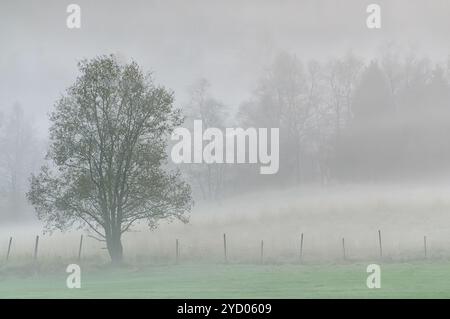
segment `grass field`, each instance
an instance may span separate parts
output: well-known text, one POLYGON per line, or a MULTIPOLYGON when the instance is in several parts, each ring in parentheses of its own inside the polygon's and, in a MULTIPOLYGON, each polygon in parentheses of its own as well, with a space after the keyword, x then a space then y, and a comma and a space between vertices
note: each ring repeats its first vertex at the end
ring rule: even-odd
POLYGON ((361 263, 344 265, 219 265, 215 264, 199 265, 148 266, 140 269, 132 268, 93 270, 82 274, 82 289, 67 289, 65 268, 50 274, 37 274, 24 277, 10 275, 0 277, 0 298, 7 298, 450 298, 450 263, 415 262, 409 263, 381 264, 381 289, 368 289, 366 285, 366 264, 361 263))

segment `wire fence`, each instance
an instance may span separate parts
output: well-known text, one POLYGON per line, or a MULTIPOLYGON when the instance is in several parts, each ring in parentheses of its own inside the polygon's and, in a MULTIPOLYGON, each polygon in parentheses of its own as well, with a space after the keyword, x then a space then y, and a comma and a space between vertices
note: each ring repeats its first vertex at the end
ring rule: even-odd
MULTIPOLYGON (((203 250, 199 243, 186 241, 181 238, 173 238, 173 246, 167 243, 156 250, 151 251, 141 248, 131 253, 127 252, 127 246, 124 247, 124 258, 126 262, 143 261, 149 261, 173 264, 180 264, 184 262, 211 261, 225 263, 277 264, 282 263, 292 263, 305 264, 323 261, 340 262, 356 262, 365 260, 394 261, 426 260, 442 258, 450 258, 449 253, 439 244, 435 252, 429 243, 429 239, 425 234, 421 239, 421 244, 417 244, 415 248, 411 246, 403 252, 386 240, 382 231, 378 230, 373 236, 374 245, 369 248, 362 249, 353 242, 352 238, 344 237, 337 239, 334 249, 327 248, 320 252, 313 238, 308 238, 308 232, 301 233, 296 236, 297 240, 289 248, 282 250, 271 244, 271 241, 263 238, 244 243, 236 242, 226 233, 218 235, 215 241, 208 237, 208 244, 203 250), (357 253, 364 250, 364 254, 357 253), (217 239, 221 237, 221 243, 217 239)), ((30 262, 49 261, 57 259, 76 262, 93 261, 106 262, 109 258, 105 243, 101 244, 82 234, 78 238, 71 236, 70 240, 61 241, 58 237, 36 235, 33 241, 28 242, 28 250, 22 241, 21 249, 16 249, 15 244, 18 238, 11 235, 5 242, 3 264, 10 264, 16 262, 30 262), (55 244, 66 247, 64 255, 52 250, 55 244), (48 248, 41 252, 42 246, 48 248)))

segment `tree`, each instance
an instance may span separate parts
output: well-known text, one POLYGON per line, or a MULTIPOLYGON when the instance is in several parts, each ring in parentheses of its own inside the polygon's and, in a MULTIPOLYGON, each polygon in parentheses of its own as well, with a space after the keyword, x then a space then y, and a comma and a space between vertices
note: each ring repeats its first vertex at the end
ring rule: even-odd
MULTIPOLYGON (((206 79, 202 78, 191 85, 189 89, 190 97, 190 101, 186 108, 186 126, 193 128, 193 120, 201 120, 205 129, 211 127, 224 129, 227 116, 227 107, 210 95, 210 84, 206 79)), ((185 170, 191 180, 196 182, 204 200, 213 199, 218 199, 223 195, 224 181, 224 176, 225 164, 221 163, 200 163, 196 164, 190 164, 185 166, 185 170)))
POLYGON ((52 124, 50 130, 50 148, 46 157, 54 166, 45 165, 37 176, 32 176, 28 197, 37 212, 39 218, 45 221, 48 230, 58 229, 64 230, 74 225, 87 228, 104 240, 113 263, 119 263, 123 257, 121 236, 139 221, 145 221, 150 228, 156 228, 159 220, 163 219, 187 221, 186 213, 190 211, 192 204, 189 185, 179 179, 179 171, 168 171, 164 168, 167 158, 166 150, 168 135, 183 121, 180 112, 173 107, 173 95, 164 88, 155 86, 150 75, 146 75, 136 63, 120 64, 115 56, 110 55, 79 62, 80 75, 75 83, 57 103, 50 117, 52 124))
POLYGON ((349 53, 341 59, 334 59, 330 61, 327 68, 328 70, 328 79, 330 91, 330 104, 334 110, 335 118, 335 126, 336 144, 339 143, 340 136, 342 128, 350 121, 353 116, 352 103, 352 97, 355 86, 357 83, 360 71, 363 65, 362 61, 351 53, 349 53))
POLYGON ((396 158, 396 150, 402 146, 397 143, 397 127, 395 119, 394 104, 388 79, 376 61, 372 61, 363 71, 360 80, 355 89, 352 103, 354 116, 339 144, 338 143, 336 166, 345 177, 358 178, 373 180, 380 177, 384 172, 391 172, 396 158))
POLYGON ((287 180, 294 177, 296 183, 300 183, 302 172, 301 166, 305 150, 304 143, 308 119, 309 121, 313 108, 315 89, 307 81, 303 65, 295 55, 284 52, 279 54, 260 80, 257 90, 253 94, 252 100, 242 104, 238 114, 243 125, 259 127, 275 127, 280 129, 280 147, 281 153, 280 178, 287 180))
POLYGON ((35 137, 31 121, 25 114, 20 104, 15 103, 12 107, 8 115, 5 117, 3 125, 0 130, 0 149, 2 150, 0 154, 0 193, 1 199, 4 204, 2 209, 6 214, 2 214, 2 218, 18 219, 26 217, 26 213, 30 212, 25 196, 28 186, 28 178, 31 173, 39 168, 40 149, 38 141, 35 137))
POLYGON ((334 151, 335 134, 334 125, 334 113, 331 104, 327 101, 328 79, 324 76, 325 68, 316 61, 313 60, 308 62, 307 82, 308 86, 307 102, 311 110, 310 115, 305 124, 305 129, 304 138, 312 156, 321 184, 325 185, 329 182, 331 175, 331 167, 330 167, 332 155, 334 151))

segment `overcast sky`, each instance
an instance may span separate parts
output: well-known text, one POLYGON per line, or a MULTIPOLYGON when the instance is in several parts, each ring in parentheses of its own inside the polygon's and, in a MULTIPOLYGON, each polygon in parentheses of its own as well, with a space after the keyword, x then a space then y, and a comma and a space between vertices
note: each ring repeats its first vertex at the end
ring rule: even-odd
POLYGON ((77 74, 76 64, 80 59, 102 54, 116 53, 125 59, 133 58, 147 70, 153 71, 156 82, 175 90, 178 107, 186 103, 188 86, 198 78, 205 77, 211 82, 214 95, 230 107, 235 107, 249 96, 265 66, 269 64, 275 54, 283 50, 295 53, 302 58, 325 58, 342 54, 349 50, 369 60, 384 42, 395 41, 402 46, 413 46, 416 51, 444 61, 450 50, 449 32, 450 28, 450 4, 449 0, 383 1, 339 0, 248 1, 214 0, 80 1, 43 0, 39 1, 16 1, 0 0, 0 110, 5 110, 17 101, 35 118, 35 122, 41 133, 46 134, 47 114, 56 100, 74 80, 77 74), (366 6, 371 3, 381 4, 382 26, 381 30, 369 30, 366 26, 366 6), (71 3, 80 4, 82 12, 82 26, 80 30, 66 28, 66 6, 71 3))

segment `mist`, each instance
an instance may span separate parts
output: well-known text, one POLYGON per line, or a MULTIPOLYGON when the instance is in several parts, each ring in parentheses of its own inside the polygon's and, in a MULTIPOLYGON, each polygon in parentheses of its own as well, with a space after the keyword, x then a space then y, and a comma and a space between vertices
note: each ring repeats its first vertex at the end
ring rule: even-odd
MULTIPOLYGON (((177 240, 177 263, 223 263, 223 235, 227 236, 227 263, 262 263, 262 240, 264 244, 264 263, 276 265, 290 263, 359 262, 379 259, 382 234, 384 259, 393 262, 422 260, 424 253, 424 240, 428 240, 425 256, 434 260, 448 260, 450 188, 450 43, 448 39, 450 4, 446 1, 379 1, 382 17, 380 29, 369 29, 366 24, 368 1, 351 0, 344 3, 332 0, 262 1, 76 1, 81 8, 81 29, 66 28, 66 2, 46 0, 32 3, 20 0, 0 3, 0 172, 0 254, 7 251, 18 266, 32 259, 35 236, 40 235, 39 257, 54 267, 78 254, 80 235, 84 236, 82 257, 94 264, 108 263, 108 249, 82 221, 63 231, 48 228, 28 196, 32 177, 38 175, 52 144, 50 115, 81 77, 80 62, 111 55, 118 64, 135 63, 151 75, 152 83, 173 93, 174 105, 183 115, 182 127, 193 131, 194 121, 202 120, 204 128, 216 128, 224 132, 229 128, 279 128, 279 169, 269 174, 260 174, 261 163, 175 163, 170 156, 174 141, 168 136, 164 169, 177 171, 192 193, 192 207, 187 221, 180 218, 138 221, 123 235, 124 257, 130 264, 173 264, 175 239, 177 240), (12 247, 8 247, 10 237, 14 238, 12 247)), ((275 146, 272 140, 267 146, 273 150, 275 146)), ((8 267, 4 273, 15 272, 8 267)))

